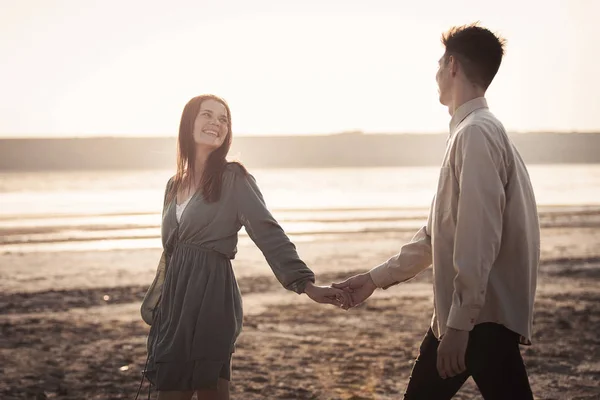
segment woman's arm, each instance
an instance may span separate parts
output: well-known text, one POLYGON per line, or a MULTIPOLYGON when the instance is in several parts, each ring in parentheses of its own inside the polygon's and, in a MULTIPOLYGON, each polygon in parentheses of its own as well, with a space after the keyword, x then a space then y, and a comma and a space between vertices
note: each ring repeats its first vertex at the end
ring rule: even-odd
POLYGON ((276 277, 285 288, 303 294, 307 283, 315 283, 315 275, 299 257, 295 246, 289 239, 282 228, 269 211, 253 176, 240 171, 236 171, 235 194, 237 202, 238 218, 250 237, 261 251, 276 277))
POLYGON ((350 296, 342 290, 329 287, 315 285, 315 275, 298 256, 295 245, 291 242, 282 228, 269 211, 253 176, 240 170, 236 172, 236 196, 238 207, 238 218, 248 233, 250 237, 261 251, 276 277, 285 288, 300 293, 306 293, 314 302, 332 304, 338 306, 350 304, 350 296))

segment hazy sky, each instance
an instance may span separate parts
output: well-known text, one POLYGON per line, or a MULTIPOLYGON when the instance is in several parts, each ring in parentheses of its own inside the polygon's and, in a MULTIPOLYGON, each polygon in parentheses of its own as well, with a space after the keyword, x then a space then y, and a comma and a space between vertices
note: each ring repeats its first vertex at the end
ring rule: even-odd
POLYGON ((113 135, 159 135, 176 133, 182 108, 189 98, 201 93, 213 92, 227 99, 232 108, 234 131, 238 134, 326 133, 353 130, 372 132, 446 132, 449 119, 446 109, 439 104, 434 77, 443 48, 439 40, 441 32, 454 25, 477 21, 508 38, 507 55, 487 95, 491 108, 511 131, 547 130, 572 131, 600 130, 600 23, 600 0, 441 1, 307 0, 174 1, 130 0, 0 0, 0 136, 113 135))

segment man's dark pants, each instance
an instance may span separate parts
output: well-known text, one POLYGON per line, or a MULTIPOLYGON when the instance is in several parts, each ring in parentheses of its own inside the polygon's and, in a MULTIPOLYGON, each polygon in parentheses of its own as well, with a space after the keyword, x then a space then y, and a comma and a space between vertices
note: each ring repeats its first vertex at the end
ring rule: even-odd
POLYGON ((475 326, 469 335, 469 339, 466 355, 466 371, 452 378, 442 379, 437 370, 437 351, 439 342, 430 328, 423 340, 418 357, 413 368, 407 389, 404 396, 404 400, 442 400, 451 399, 458 391, 467 379, 472 376, 482 395, 485 400, 533 400, 533 397, 524 363, 519 348, 519 335, 500 324, 490 323, 483 323, 475 326))

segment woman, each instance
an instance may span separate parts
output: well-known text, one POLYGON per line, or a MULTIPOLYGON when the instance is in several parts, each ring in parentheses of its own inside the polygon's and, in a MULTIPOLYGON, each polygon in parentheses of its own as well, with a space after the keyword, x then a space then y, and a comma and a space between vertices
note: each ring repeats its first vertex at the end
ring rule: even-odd
POLYGON ((147 293, 142 306, 142 316, 151 326, 148 341, 148 363, 144 373, 159 391, 159 400, 190 399, 195 391, 199 399, 229 399, 230 363, 236 340, 242 328, 242 306, 241 297, 230 261, 236 253, 237 234, 243 225, 252 239, 261 250, 277 278, 286 289, 306 294, 316 302, 346 306, 349 302, 349 295, 337 288, 314 286, 314 274, 298 256, 296 249, 266 207, 261 193, 253 177, 238 163, 228 163, 226 159, 232 140, 230 109, 225 101, 213 95, 203 95, 191 99, 184 108, 181 119, 178 140, 177 174, 167 183, 163 212, 162 229, 163 255, 155 280, 147 293))

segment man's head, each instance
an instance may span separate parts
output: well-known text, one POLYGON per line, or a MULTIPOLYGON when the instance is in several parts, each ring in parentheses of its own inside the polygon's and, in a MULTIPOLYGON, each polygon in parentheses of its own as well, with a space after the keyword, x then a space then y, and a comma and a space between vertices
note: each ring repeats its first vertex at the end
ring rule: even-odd
POLYGON ((469 85, 485 92, 495 76, 500 66, 504 51, 505 40, 486 29, 475 24, 452 28, 442 35, 441 40, 445 47, 445 53, 439 61, 439 66, 436 78, 439 90, 440 102, 445 105, 449 105, 452 99, 452 92, 460 85, 469 85))

